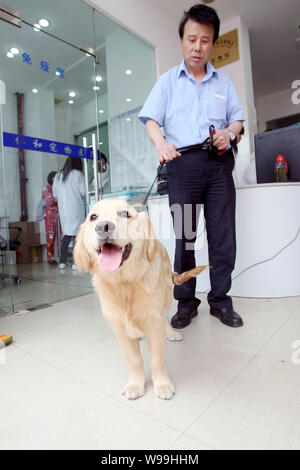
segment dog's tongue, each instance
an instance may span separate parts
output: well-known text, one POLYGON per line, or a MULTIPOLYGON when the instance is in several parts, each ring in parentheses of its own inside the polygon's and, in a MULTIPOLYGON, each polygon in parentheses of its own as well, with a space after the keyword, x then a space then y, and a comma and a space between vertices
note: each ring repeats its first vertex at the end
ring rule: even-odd
POLYGON ((98 257, 98 263, 101 269, 105 271, 114 271, 118 269, 122 261, 122 250, 116 246, 111 244, 104 244, 102 248, 101 252, 98 257))

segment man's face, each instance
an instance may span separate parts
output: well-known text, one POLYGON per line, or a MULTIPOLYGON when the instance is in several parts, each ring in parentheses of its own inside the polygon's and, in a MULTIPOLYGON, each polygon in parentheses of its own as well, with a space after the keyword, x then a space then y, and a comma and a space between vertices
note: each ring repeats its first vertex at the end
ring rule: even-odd
POLYGON ((106 161, 102 158, 101 157, 99 163, 98 168, 100 172, 106 172, 107 168, 107 166, 106 161))
POLYGON ((190 73, 198 73, 203 71, 205 64, 209 57, 214 47, 213 41, 214 35, 214 29, 213 25, 208 25, 196 22, 190 18, 185 25, 183 38, 181 40, 181 44, 183 55, 187 68, 190 73))

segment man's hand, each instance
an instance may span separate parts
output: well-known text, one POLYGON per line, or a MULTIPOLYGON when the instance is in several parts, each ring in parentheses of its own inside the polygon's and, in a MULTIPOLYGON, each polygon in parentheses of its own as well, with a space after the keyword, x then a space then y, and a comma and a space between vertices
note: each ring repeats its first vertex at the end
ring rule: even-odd
POLYGON ((158 146, 157 147, 157 151, 160 162, 163 163, 163 162, 167 163, 179 156, 181 156, 181 155, 176 149, 175 145, 171 143, 165 141, 158 146))
MULTIPOLYGON (((216 130, 214 135, 213 142, 214 146, 215 146, 221 151, 226 150, 230 142, 230 138, 229 129, 236 136, 241 137, 240 134, 242 130, 243 126, 243 122, 241 121, 234 121, 230 123, 230 124, 227 129, 216 130)), ((241 138, 237 139, 237 143, 238 143, 240 139, 241 138)))
POLYGON ((147 133, 149 137, 155 146, 156 147, 158 156, 161 163, 165 162, 166 163, 181 155, 176 149, 175 145, 171 143, 165 141, 163 137, 160 129, 160 125, 154 120, 148 119, 146 123, 146 127, 147 133))
POLYGON ((213 145, 219 149, 217 150, 223 151, 221 150, 226 150, 230 142, 230 137, 229 132, 227 129, 224 129, 220 130, 216 130, 214 135, 213 138, 213 145))

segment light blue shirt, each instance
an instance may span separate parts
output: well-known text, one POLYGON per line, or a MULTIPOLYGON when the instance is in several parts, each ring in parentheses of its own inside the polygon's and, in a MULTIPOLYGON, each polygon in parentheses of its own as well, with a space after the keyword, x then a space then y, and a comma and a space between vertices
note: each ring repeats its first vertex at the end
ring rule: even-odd
POLYGON ((241 105, 231 80, 226 74, 218 71, 207 61, 206 66, 207 72, 199 85, 194 77, 190 75, 183 60, 180 65, 171 69, 160 77, 157 81, 149 95, 139 115, 139 119, 145 124, 149 118, 153 119, 163 128, 166 141, 173 143, 177 148, 179 147, 201 143, 209 136, 209 126, 213 124, 216 130, 226 128, 232 121, 245 120, 241 105))

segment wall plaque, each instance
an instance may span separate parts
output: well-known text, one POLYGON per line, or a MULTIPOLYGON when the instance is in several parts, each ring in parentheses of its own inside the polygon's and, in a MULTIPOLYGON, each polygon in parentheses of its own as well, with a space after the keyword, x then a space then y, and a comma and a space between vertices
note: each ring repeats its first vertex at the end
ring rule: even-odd
POLYGON ((238 31, 239 30, 235 29, 231 31, 220 36, 216 42, 213 50, 209 60, 214 67, 218 68, 225 65, 240 59, 239 58, 238 31))

